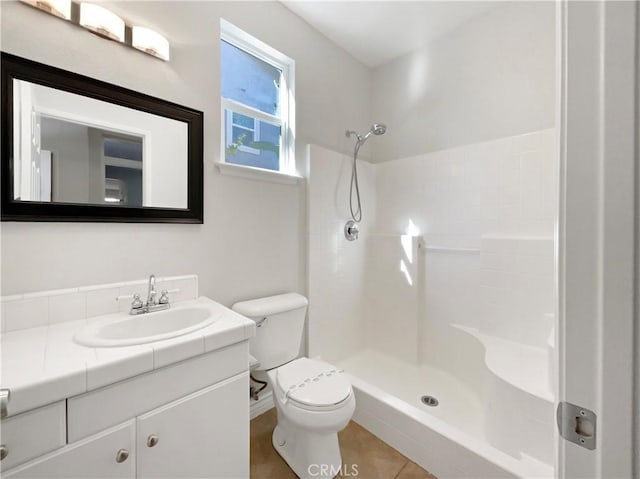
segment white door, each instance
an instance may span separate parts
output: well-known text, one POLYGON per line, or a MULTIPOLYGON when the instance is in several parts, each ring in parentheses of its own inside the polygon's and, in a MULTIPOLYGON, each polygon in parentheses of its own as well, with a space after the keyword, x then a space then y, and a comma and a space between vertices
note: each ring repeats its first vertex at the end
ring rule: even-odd
MULTIPOLYGON (((559 123, 561 160, 560 211, 558 238, 559 282, 559 400, 572 403, 596 414, 593 450, 560 437, 558 451, 558 477, 621 478, 640 477, 640 444, 633 444, 634 408, 638 407, 633 391, 635 299, 637 292, 634 276, 636 270, 638 206, 637 202, 638 130, 636 111, 638 107, 638 2, 598 1, 591 2, 565 1, 559 3, 559 26, 561 87, 559 123)), ((586 445, 591 427, 581 428, 586 445)), ((575 430, 576 417, 567 417, 575 430)))
POLYGON ((80 479, 101 478, 135 478, 135 421, 133 420, 72 444, 6 472, 3 471, 2 478, 9 479, 27 478, 31 479, 76 478, 80 479))
POLYGON ((137 445, 138 449, 137 478, 249 478, 249 421, 248 372, 192 394, 137 418, 137 445))

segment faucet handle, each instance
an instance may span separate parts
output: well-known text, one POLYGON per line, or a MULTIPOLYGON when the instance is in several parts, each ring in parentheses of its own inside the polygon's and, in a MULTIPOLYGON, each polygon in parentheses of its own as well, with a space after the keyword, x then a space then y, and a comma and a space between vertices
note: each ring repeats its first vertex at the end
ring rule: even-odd
POLYGON ((169 304, 168 290, 162 290, 161 293, 159 300, 158 299, 158 304, 169 304))
POLYGON ((131 309, 141 309, 143 306, 143 304, 139 294, 134 294, 133 296, 133 300, 131 304, 131 309))

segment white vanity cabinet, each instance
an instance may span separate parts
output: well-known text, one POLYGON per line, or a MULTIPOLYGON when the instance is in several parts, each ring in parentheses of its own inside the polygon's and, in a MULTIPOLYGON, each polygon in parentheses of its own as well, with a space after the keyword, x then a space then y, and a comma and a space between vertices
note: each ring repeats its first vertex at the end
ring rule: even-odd
POLYGON ((150 479, 159 478, 177 478, 181 477, 200 478, 213 477, 212 471, 215 471, 215 477, 226 478, 249 478, 248 448, 249 424, 245 402, 237 399, 247 396, 248 384, 245 377, 238 377, 220 385, 216 385, 143 415, 136 419, 137 439, 137 477, 150 479))
MULTIPOLYGON (((3 467, 2 478, 46 478, 247 478, 249 474, 249 402, 248 341, 236 344, 68 399, 66 405, 66 445, 7 470, 3 467)), ((39 436, 38 424, 32 422, 29 430, 22 433, 23 443, 12 446, 19 451, 30 448, 29 443, 39 436)))
POLYGON ((66 446, 54 452, 25 464, 2 474, 3 479, 42 479, 65 478, 73 479, 108 478, 136 478, 135 443, 135 421, 130 421, 126 423, 72 444, 66 446))
POLYGON ((2 450, 0 465, 0 472, 7 470, 15 466, 60 448, 66 444, 66 401, 59 401, 52 404, 19 414, 2 420, 0 428, 0 442, 2 450))

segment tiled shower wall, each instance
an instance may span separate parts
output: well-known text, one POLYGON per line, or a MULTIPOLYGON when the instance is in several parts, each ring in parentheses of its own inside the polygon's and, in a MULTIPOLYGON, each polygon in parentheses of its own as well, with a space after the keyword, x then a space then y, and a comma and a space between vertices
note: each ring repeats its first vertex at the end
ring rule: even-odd
POLYGON ((474 144, 402 159, 392 159, 377 166, 377 184, 378 212, 375 233, 404 234, 412 222, 432 245, 463 248, 480 248, 482 236, 529 237, 552 237, 554 229, 556 194, 556 168, 553 150, 555 130, 550 129, 474 144))
POLYGON ((363 334, 365 293, 364 280, 367 243, 371 227, 375 220, 375 166, 359 160, 358 173, 362 204, 363 218, 360 224, 360 236, 357 241, 349 242, 344 238, 344 226, 349 217, 349 185, 351 174, 351 157, 312 145, 309 152, 308 217, 308 244, 309 338, 308 351, 309 357, 320 356, 326 359, 336 361, 348 356, 365 345, 365 338, 363 334))
POLYGON ((310 353, 334 361, 353 354, 356 360, 384 355, 395 359, 374 364, 376 372, 399 380, 386 382, 382 389, 403 399, 403 378, 410 380, 400 364, 427 366, 419 370, 425 385, 442 372, 463 391, 468 389, 483 405, 477 417, 485 442, 519 459, 527 456, 551 464, 553 460, 553 388, 549 378, 548 343, 555 306, 554 276, 554 235, 556 212, 556 192, 555 131, 546 130, 370 165, 375 183, 367 193, 364 205, 376 203, 376 221, 368 226, 366 236, 354 243, 347 243, 339 231, 346 217, 330 193, 345 182, 333 160, 340 155, 312 149, 309 202, 311 239, 309 279, 310 305, 310 353), (313 223, 323 219, 337 222, 333 228, 313 223), (364 349, 374 350, 378 355, 356 355, 364 349), (319 227, 330 236, 323 237, 313 233, 319 227), (526 414, 522 414, 521 404, 527 404, 526 414))
MULTIPOLYGON (((472 327, 484 333, 543 348, 550 333, 552 315, 555 309, 554 260, 554 230, 556 214, 556 162, 554 152, 554 130, 550 129, 382 163, 377 166, 376 192, 378 212, 374 235, 396 235, 396 245, 377 249, 366 264, 378 261, 380 257, 395 256, 395 264, 399 265, 402 258, 397 253, 403 234, 419 235, 415 314, 416 326, 408 326, 406 348, 413 348, 413 331, 417 330, 420 338, 418 348, 423 358, 434 347, 429 326, 459 324, 472 327)), ((392 295, 386 295, 385 290, 394 289, 388 282, 367 292, 373 303, 369 321, 389 325, 388 315, 380 316, 374 312, 389 309, 386 303, 395 301, 392 295)), ((374 348, 383 347, 387 340, 381 335, 369 343, 374 348)), ((402 275, 387 276, 403 283, 402 275)))
POLYGON ((543 348, 549 335, 555 306, 554 263, 554 240, 557 170, 554 149, 555 130, 549 129, 377 164, 360 163, 365 220, 360 240, 349 244, 341 232, 348 213, 349 157, 313 146, 310 151, 309 207, 309 287, 310 305, 309 354, 338 360, 363 348, 371 348, 411 362, 424 361, 441 349, 434 332, 455 324, 473 327, 484 333, 543 348))

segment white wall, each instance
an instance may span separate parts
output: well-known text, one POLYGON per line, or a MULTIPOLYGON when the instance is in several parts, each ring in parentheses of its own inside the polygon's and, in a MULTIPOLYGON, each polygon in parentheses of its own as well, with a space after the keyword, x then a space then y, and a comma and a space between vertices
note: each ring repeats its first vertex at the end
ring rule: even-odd
POLYGON ((2 50, 201 110, 205 112, 204 225, 2 223, 2 295, 146 277, 151 272, 161 275, 198 273, 201 293, 229 305, 237 300, 288 291, 305 292, 305 229, 304 185, 294 186, 262 182, 220 175, 213 164, 220 155, 219 46, 219 20, 221 16, 296 60, 297 142, 308 141, 348 153, 353 145, 344 136, 344 129, 369 123, 370 72, 277 2, 110 2, 106 5, 130 21, 157 29, 172 42, 171 62, 166 63, 103 38, 17 2, 0 2, 2 50))
POLYGON ((471 20, 437 39, 422 49, 375 69, 373 79, 373 110, 375 121, 388 123, 388 133, 382 137, 372 156, 375 161, 385 161, 452 147, 511 136, 553 127, 554 117, 554 87, 555 43, 554 2, 505 2, 500 6, 471 20))
POLYGON ((57 202, 84 203, 89 202, 89 173, 90 169, 89 150, 89 130, 86 126, 73 123, 63 123, 44 119, 40 119, 42 148, 53 153, 53 200, 57 202))

